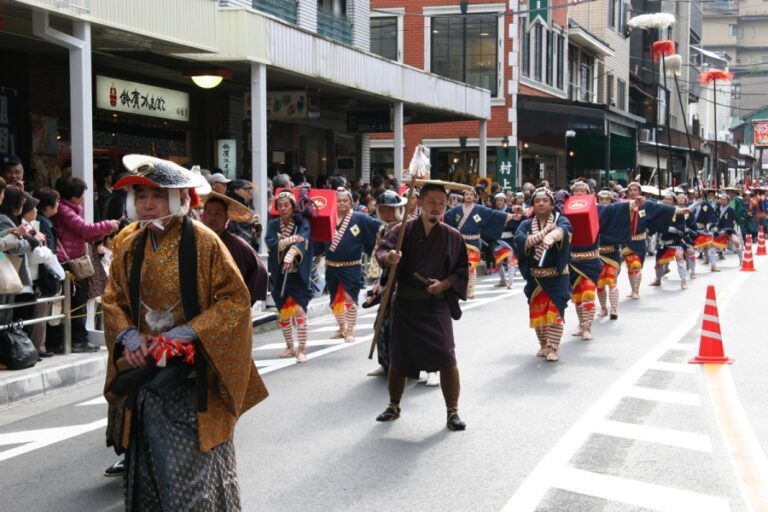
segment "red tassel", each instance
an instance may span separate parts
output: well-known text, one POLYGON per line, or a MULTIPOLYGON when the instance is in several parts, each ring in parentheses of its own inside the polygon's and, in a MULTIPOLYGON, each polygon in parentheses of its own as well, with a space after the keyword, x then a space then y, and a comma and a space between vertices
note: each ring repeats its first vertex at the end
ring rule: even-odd
POLYGON ((673 55, 675 52, 675 45, 674 41, 668 40, 664 40, 660 41, 657 41, 652 44, 652 54, 654 62, 658 62, 663 57, 673 55))
POLYGON ((702 85, 707 85, 711 83, 716 80, 718 81, 727 82, 731 80, 734 75, 732 72, 717 69, 713 69, 702 73, 699 76, 699 80, 702 85))

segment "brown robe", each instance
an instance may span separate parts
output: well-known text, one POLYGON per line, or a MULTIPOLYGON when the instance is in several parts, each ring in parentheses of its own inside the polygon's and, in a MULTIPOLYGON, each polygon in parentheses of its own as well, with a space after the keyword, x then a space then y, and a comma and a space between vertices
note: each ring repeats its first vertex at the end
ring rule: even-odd
POLYGON ((252 304, 259 300, 266 300, 269 281, 268 271, 256 252, 245 240, 225 230, 220 233, 220 237, 232 256, 250 293, 250 299, 252 304))
MULTIPOLYGON (((201 313, 189 322, 199 338, 208 362, 208 411, 197 413, 200 450, 207 451, 231 438, 237 418, 268 395, 251 357, 252 339, 249 293, 227 249, 217 235, 198 222, 193 221, 197 250, 197 286, 201 313)), ((106 443, 124 449, 130 444, 131 411, 126 408, 126 399, 111 394, 108 390, 117 372, 113 359, 116 337, 122 330, 134 326, 130 309, 129 278, 134 249, 145 228, 135 227, 116 244, 107 285, 103 298, 105 325, 105 337, 109 351, 105 395, 110 407, 106 443)), ((146 245, 140 286, 141 300, 151 309, 163 309, 171 307, 178 326, 184 324, 178 264, 178 251, 181 235, 181 222, 175 220, 167 229, 155 252, 149 240, 146 245)), ((142 321, 138 331, 148 333, 147 325, 142 321)), ((139 317, 143 320, 146 310, 142 305, 139 317)))
MULTIPOLYGON (((449 300, 466 299, 469 265, 464 241, 459 231, 443 223, 436 224, 427 237, 421 217, 408 221, 402 248, 402 257, 397 269, 397 290, 391 303, 390 316, 391 334, 390 367, 395 375, 418 378, 419 371, 435 371, 456 365, 455 349, 449 300), (428 294, 424 285, 413 276, 415 272, 426 278, 447 279, 452 287, 439 298, 428 294)), ((380 264, 388 252, 396 247, 400 225, 387 232, 376 252, 376 257, 380 264)))

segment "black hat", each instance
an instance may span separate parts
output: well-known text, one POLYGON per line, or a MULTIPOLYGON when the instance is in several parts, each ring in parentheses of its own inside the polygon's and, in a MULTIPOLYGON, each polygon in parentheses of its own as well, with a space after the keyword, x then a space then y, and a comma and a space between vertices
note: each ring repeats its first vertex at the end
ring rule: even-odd
POLYGON ((391 190, 386 190, 378 196, 376 201, 378 205, 392 207, 397 207, 404 206, 408 202, 407 198, 400 196, 391 190))

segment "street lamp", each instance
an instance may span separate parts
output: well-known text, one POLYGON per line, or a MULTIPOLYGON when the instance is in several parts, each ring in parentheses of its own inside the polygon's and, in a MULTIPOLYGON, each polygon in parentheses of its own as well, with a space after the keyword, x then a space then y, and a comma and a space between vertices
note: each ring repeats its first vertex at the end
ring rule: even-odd
POLYGON ((509 143, 509 139, 507 135, 506 135, 502 138, 501 142, 501 146, 504 151, 506 157, 508 153, 509 143))

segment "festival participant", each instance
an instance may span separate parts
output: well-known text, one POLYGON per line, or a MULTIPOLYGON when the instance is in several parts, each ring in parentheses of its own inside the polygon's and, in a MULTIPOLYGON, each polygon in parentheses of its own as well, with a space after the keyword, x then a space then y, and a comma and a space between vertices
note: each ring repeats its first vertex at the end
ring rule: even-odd
POLYGON ((279 322, 286 344, 286 350, 280 354, 281 359, 295 356, 298 363, 306 362, 306 349, 308 322, 306 313, 308 305, 313 295, 311 286, 312 254, 311 234, 309 221, 297 213, 294 194, 289 189, 279 192, 275 200, 278 217, 269 221, 265 241, 269 251, 268 263, 271 279, 271 294, 279 312, 279 322), (294 321, 298 343, 298 351, 294 351, 294 321))
POLYGON ((149 157, 114 185, 116 189, 127 187, 128 216, 139 221, 139 226, 116 247, 104 296, 105 338, 109 349, 105 393, 109 408, 106 443, 120 453, 126 452, 125 501, 126 510, 241 510, 232 437, 236 422, 240 416, 268 395, 251 357, 252 337, 249 295, 233 261, 220 239, 212 231, 185 216, 198 200, 193 187, 202 186, 204 179, 169 161, 149 157))
MULTIPOLYGON (((672 223, 665 232, 660 232, 660 246, 656 254, 656 263, 655 268, 656 278, 649 286, 660 286, 662 277, 668 272, 668 267, 672 260, 676 262, 678 271, 681 281, 681 289, 687 289, 687 268, 685 260, 685 252, 688 246, 685 241, 686 231, 686 221, 687 214, 675 215, 672 223)), ((675 205, 677 201, 675 194, 669 191, 664 194, 662 202, 668 205, 675 205)))
POLYGON ((488 208, 476 203, 478 194, 473 190, 464 190, 464 200, 462 205, 454 207, 445 213, 445 222, 449 225, 458 229, 465 241, 470 262, 468 299, 474 298, 474 293, 477 276, 476 269, 481 257, 481 237, 496 240, 500 238, 506 224, 514 219, 513 214, 488 208))
POLYGON ((266 300, 269 277, 267 269, 253 248, 241 238, 229 232, 226 228, 229 221, 242 222, 250 220, 253 216, 252 210, 223 194, 212 192, 203 199, 203 213, 201 217, 202 222, 219 236, 233 258, 248 289, 252 306, 258 300, 266 300))
MULTIPOLYGON (((690 280, 696 279, 696 264, 697 260, 694 246, 696 235, 696 221, 693 212, 684 213, 685 223, 685 235, 682 240, 685 244, 685 256, 688 274, 690 280)), ((687 194, 677 194, 676 201, 678 208, 688 208, 688 199, 687 194)))
POLYGON ((740 266, 743 258, 743 251, 740 238, 736 232, 737 213, 730 204, 731 201, 727 194, 721 194, 719 198, 719 203, 716 211, 718 219, 718 223, 716 229, 716 235, 714 238, 713 243, 718 249, 723 250, 726 248, 729 240, 732 242, 734 251, 738 257, 740 266))
POLYGON ((571 297, 571 287, 569 282, 568 269, 570 254, 571 225, 567 218, 554 212, 555 200, 551 191, 541 186, 532 194, 534 216, 522 222, 516 233, 515 240, 515 249, 518 256, 521 273, 527 282, 524 291, 529 303, 530 327, 535 329, 540 346, 537 356, 552 362, 559 361, 558 350, 563 331, 564 312, 568 301, 571 297))
POLYGON ((459 370, 456 363, 455 348, 451 318, 459 319, 458 299, 466 299, 468 264, 466 248, 459 232, 440 221, 448 201, 446 189, 437 184, 428 184, 421 188, 419 200, 421 217, 408 221, 401 251, 396 251, 399 226, 392 228, 382 241, 375 256, 383 267, 397 266, 397 292, 391 302, 390 320, 391 324, 391 358, 388 379, 389 405, 376 419, 383 422, 398 419, 401 411, 400 403, 407 377, 418 378, 420 371, 439 371, 441 386, 447 410, 447 427, 451 430, 464 430, 466 426, 457 413, 460 388, 459 370))
POLYGON ((507 198, 505 194, 500 192, 494 198, 494 205, 497 210, 512 214, 513 218, 505 226, 500 238, 495 245, 494 251, 495 263, 498 266, 500 279, 493 287, 512 289, 517 265, 517 258, 513 250, 515 233, 523 218, 523 212, 522 207, 517 205, 507 206, 507 198), (504 266, 505 262, 507 266, 506 272, 504 266))
MULTIPOLYGON (((376 217, 384 223, 378 231, 376 244, 373 253, 375 255, 385 235, 402 220, 404 213, 404 207, 408 201, 391 190, 386 190, 377 197, 376 217)), ((387 376, 389 368, 391 331, 390 333, 389 317, 385 315, 376 344, 379 367, 368 372, 367 376, 387 376)), ((372 290, 370 300, 363 305, 364 308, 372 306, 379 301, 388 276, 388 269, 382 270, 375 256, 371 261, 369 267, 369 276, 375 275, 376 281, 372 290)))
POLYGON ((684 214, 688 211, 671 205, 662 204, 652 201, 646 201, 642 198, 640 184, 633 182, 627 186, 629 199, 636 201, 631 224, 632 228, 631 238, 623 249, 622 254, 627 264, 629 279, 632 291, 630 298, 639 299, 639 291, 642 275, 642 268, 646 254, 646 238, 648 230, 659 234, 665 232, 672 223, 674 214, 684 214))
MULTIPOLYGON (((607 223, 601 215, 600 239, 599 254, 603 265, 596 284, 597 294, 601 307, 599 316, 604 317, 610 315, 611 320, 618 320, 618 310, 619 296, 617 284, 621 266, 621 244, 624 240, 621 232, 607 227, 607 223)), ((613 204, 614 195, 608 190, 602 190, 597 194, 598 206, 613 204)))
POLYGON ((332 242, 325 248, 326 269, 325 276, 330 298, 330 306, 338 324, 338 330, 332 337, 333 339, 342 338, 349 344, 355 341, 354 329, 357 319, 359 293, 365 283, 362 267, 362 254, 371 252, 376 241, 376 235, 382 222, 368 215, 353 211, 352 206, 353 202, 351 192, 340 186, 337 190, 337 212, 339 221, 332 242))
POLYGON ((714 189, 706 189, 707 196, 701 198, 694 203, 697 235, 694 244, 694 248, 702 252, 705 256, 705 265, 708 261, 710 265, 711 272, 719 272, 717 265, 717 253, 716 248, 713 242, 714 240, 713 229, 718 225, 718 219, 715 206, 709 199, 709 194, 714 194, 714 189))

